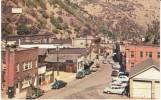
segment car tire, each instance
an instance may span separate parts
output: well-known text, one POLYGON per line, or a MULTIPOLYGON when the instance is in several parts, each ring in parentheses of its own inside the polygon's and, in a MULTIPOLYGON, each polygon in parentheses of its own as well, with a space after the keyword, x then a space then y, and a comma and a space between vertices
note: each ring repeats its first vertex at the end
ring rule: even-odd
POLYGON ((110 91, 107 91, 107 94, 110 94, 110 91))
POLYGON ((127 94, 124 92, 121 94, 124 96, 127 94))

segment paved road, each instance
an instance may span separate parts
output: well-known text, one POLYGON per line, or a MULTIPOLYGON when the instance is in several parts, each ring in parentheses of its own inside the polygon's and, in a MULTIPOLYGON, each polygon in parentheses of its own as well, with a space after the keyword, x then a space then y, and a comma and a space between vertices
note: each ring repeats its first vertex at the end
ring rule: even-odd
POLYGON ((39 98, 40 99, 72 99, 77 98, 82 99, 89 98, 93 99, 92 98, 98 99, 97 98, 99 99, 104 98, 106 97, 99 95, 100 93, 101 95, 104 89, 106 85, 107 86, 110 81, 111 83, 111 79, 112 79, 110 75, 111 75, 111 71, 112 69, 110 65, 106 64, 104 65, 102 64, 100 69, 96 72, 91 73, 93 74, 88 75, 85 77, 81 79, 76 79, 73 81, 69 83, 68 84, 65 88, 63 88, 56 90, 51 90, 44 95, 39 98))

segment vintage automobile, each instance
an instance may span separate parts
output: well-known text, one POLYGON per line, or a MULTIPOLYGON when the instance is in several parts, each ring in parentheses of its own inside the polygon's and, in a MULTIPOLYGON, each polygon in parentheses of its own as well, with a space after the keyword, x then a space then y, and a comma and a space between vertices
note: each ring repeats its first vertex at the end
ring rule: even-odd
POLYGON ((65 82, 62 80, 56 80, 52 86, 52 89, 58 89, 66 86, 67 84, 67 82, 65 82))
POLYGON ((87 70, 84 70, 85 75, 87 75, 91 74, 91 70, 89 69, 85 69, 87 70))
POLYGON ((79 71, 76 75, 76 79, 77 79, 85 77, 85 75, 86 75, 84 71, 79 71))
POLYGON ((30 86, 27 90, 26 97, 26 99, 34 99, 39 97, 43 95, 44 91, 37 87, 35 87, 31 85, 30 86))
POLYGON ((119 94, 123 94, 121 95, 125 94, 124 91, 126 89, 119 86, 108 86, 108 88, 107 86, 103 92, 104 93, 108 93, 108 94, 112 93, 119 94))

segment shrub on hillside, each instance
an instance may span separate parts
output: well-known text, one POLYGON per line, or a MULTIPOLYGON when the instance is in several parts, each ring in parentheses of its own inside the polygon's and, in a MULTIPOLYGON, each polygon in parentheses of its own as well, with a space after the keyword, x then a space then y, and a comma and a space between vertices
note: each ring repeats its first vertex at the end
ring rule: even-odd
POLYGON ((20 35, 29 34, 29 33, 28 29, 26 25, 20 25, 22 26, 18 26, 17 29, 17 34, 20 35))

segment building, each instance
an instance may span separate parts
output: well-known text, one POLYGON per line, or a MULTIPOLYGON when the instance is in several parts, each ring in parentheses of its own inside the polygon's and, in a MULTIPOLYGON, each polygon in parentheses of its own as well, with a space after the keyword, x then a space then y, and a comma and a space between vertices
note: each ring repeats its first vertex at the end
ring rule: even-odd
POLYGON ((37 82, 38 68, 38 55, 39 49, 37 48, 33 48, 27 49, 23 48, 19 48, 15 46, 11 47, 7 46, 6 48, 5 59, 6 64, 5 79, 5 86, 6 94, 11 88, 11 91, 14 91, 14 94, 19 93, 27 89, 30 85, 31 84, 35 86, 37 86, 37 82))
POLYGON ((132 98, 149 99, 153 98, 152 99, 156 98, 155 99, 160 97, 160 63, 151 58, 148 58, 148 59, 142 62, 131 68, 131 71, 129 76, 130 82, 130 97, 132 98))
POLYGON ((52 43, 55 44, 59 44, 59 46, 62 46, 64 48, 72 48, 72 39, 53 39, 52 43))
POLYGON ((33 34, 35 35, 31 34, 33 35, 22 35, 10 36, 6 37, 6 40, 7 44, 12 45, 10 44, 14 44, 18 45, 20 42, 21 40, 21 44, 27 44, 31 43, 29 44, 34 43, 50 43, 52 39, 50 38, 53 37, 53 34, 33 34))
POLYGON ((143 45, 138 45, 128 44, 130 45, 126 45, 126 70, 129 70, 134 66, 150 57, 157 61, 161 60, 160 59, 160 48, 159 46, 143 45))
POLYGON ((116 43, 116 48, 115 52, 116 54, 116 58, 119 63, 121 66, 122 70, 125 70, 126 62, 126 56, 125 52, 126 52, 125 46, 127 46, 123 43, 116 43))
POLYGON ((87 37, 85 38, 78 38, 72 39, 72 44, 73 48, 85 48, 90 46, 94 38, 92 37, 87 37))

